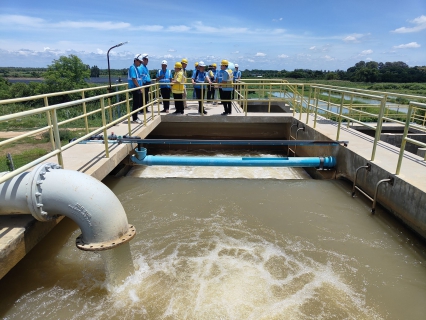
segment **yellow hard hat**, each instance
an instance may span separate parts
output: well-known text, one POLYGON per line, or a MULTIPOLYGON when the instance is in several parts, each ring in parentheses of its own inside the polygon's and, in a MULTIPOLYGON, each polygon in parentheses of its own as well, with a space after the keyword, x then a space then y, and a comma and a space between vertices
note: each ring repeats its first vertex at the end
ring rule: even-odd
POLYGON ((177 68, 182 68, 182 66, 181 62, 176 62, 174 67, 177 68))
POLYGON ((225 60, 225 59, 221 61, 221 65, 223 65, 228 66, 229 62, 228 64, 228 60, 225 60))
POLYGON ((195 62, 195 67, 199 65, 199 63, 197 62, 195 62))
POLYGON ((212 64, 213 67, 217 67, 217 64, 215 63, 212 64))
POLYGON ((181 63, 188 64, 188 60, 185 58, 184 57, 181 61, 181 63))

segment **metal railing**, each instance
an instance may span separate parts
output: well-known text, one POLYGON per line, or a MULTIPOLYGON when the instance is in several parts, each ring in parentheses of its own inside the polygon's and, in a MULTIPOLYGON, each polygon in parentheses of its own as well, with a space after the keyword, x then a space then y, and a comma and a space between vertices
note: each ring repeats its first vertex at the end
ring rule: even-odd
MULTIPOLYGON (((400 172, 405 149, 406 143, 409 142, 416 145, 421 147, 426 148, 426 143, 423 143, 419 141, 407 137, 410 127, 414 127, 418 129, 422 129, 422 131, 426 132, 426 128, 419 128, 419 126, 414 124, 411 124, 409 120, 413 111, 414 108, 422 109, 426 112, 426 103, 410 102, 409 105, 407 113, 407 120, 405 124, 400 151, 396 170, 396 174, 397 176, 400 172)), ((426 162, 426 155, 425 153, 424 159, 426 162)))
MULTIPOLYGON (((105 148, 105 157, 109 158, 109 148, 107 130, 113 126, 127 119, 128 124, 127 131, 131 134, 131 117, 133 113, 143 111, 143 126, 160 114, 160 103, 167 101, 160 96, 160 83, 154 83, 150 85, 149 97, 142 89, 142 97, 144 102, 141 108, 132 112, 131 104, 131 91, 140 89, 127 89, 127 83, 114 85, 116 92, 96 94, 96 91, 105 90, 108 86, 95 87, 0 101, 0 108, 7 108, 20 103, 31 102, 37 105, 31 109, 0 116, 0 123, 7 121, 16 121, 24 117, 38 117, 39 122, 45 122, 35 129, 13 138, 0 141, 0 147, 16 143, 28 137, 43 133, 48 132, 52 151, 41 157, 32 161, 0 178, 0 183, 46 160, 52 156, 56 156, 60 165, 64 166, 62 153, 78 143, 102 132, 105 148), (60 141, 60 126, 67 126, 76 121, 84 122, 83 129, 85 134, 72 142, 62 145, 60 141), (66 102, 49 105, 49 99, 67 95, 72 95, 82 97, 73 101, 66 102), (58 114, 64 110, 71 110, 75 116, 70 116, 65 119, 59 120, 58 114), (100 117, 96 126, 90 119, 95 116, 100 117), (147 110, 151 106, 151 116, 148 120, 147 110), (121 102, 118 98, 113 104, 114 97, 124 96, 121 102), (127 111, 121 117, 121 107, 127 111)), ((314 112, 314 129, 317 124, 318 115, 337 121, 336 141, 339 139, 342 124, 357 123, 375 131, 371 160, 375 158, 377 144, 379 140, 383 121, 390 121, 420 130, 425 131, 426 112, 420 113, 415 111, 426 109, 422 103, 413 102, 408 106, 399 106, 395 114, 387 104, 387 100, 390 95, 414 99, 426 99, 425 97, 357 89, 352 89, 307 83, 290 83, 285 80, 277 79, 256 79, 244 79, 234 84, 234 99, 230 100, 241 108, 242 112, 247 116, 249 103, 268 102, 267 112, 271 112, 272 103, 283 103, 292 107, 293 116, 302 119, 302 115, 306 114, 306 124, 308 124, 310 114, 314 112), (375 103, 356 103, 356 98, 367 98, 375 103), (365 118, 375 119, 376 124, 366 123, 365 118), (399 108, 407 108, 407 112, 399 112, 399 108), (336 95, 340 101, 335 103, 336 95)), ((201 101, 203 112, 206 101, 205 94, 209 84, 201 84, 201 99, 191 99, 191 101, 201 101)), ((403 141, 413 142, 409 137, 403 141)), ((221 101, 220 96, 212 101, 221 101)), ((187 83, 188 89, 193 85, 187 83)), ((177 101, 173 99, 166 99, 170 101, 177 101)))

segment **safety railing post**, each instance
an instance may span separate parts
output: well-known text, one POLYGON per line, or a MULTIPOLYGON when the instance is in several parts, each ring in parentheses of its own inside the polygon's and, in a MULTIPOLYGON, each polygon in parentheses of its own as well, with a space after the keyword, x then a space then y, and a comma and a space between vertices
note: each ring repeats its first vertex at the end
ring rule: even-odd
POLYGON ((112 97, 108 97, 108 108, 109 122, 112 122, 113 120, 112 113, 111 98, 112 97))
POLYGON ((407 112, 407 116, 403 134, 402 141, 400 149, 396 171, 396 175, 399 175, 400 173, 401 166, 404 153, 406 144, 406 140, 409 130, 410 124, 410 120, 412 112, 413 107, 410 102, 409 107, 407 112))
MULTIPOLYGON (((87 115, 87 111, 86 102, 84 101, 82 105, 83 109, 83 111, 85 122, 85 129, 87 135, 89 132, 89 127, 87 115)), ((81 95, 83 100, 85 99, 85 90, 84 92, 83 90, 81 95)))
MULTIPOLYGON (((351 97, 349 109, 349 118, 352 118, 352 112, 353 102, 354 96, 352 92, 351 97)), ((349 128, 350 124, 350 120, 347 120, 347 128, 349 128)))
MULTIPOLYGON (((49 129, 49 133, 52 150, 52 151, 55 150, 55 141, 53 131, 52 121, 51 116, 49 111, 46 111, 47 118, 49 129)), ((49 104, 48 103, 48 97, 44 97, 44 104, 46 108, 49 104)))
POLYGON ((131 136, 131 122, 130 107, 130 103, 129 96, 130 96, 128 91, 126 91, 126 104, 127 116, 128 122, 127 120, 128 126, 128 135, 131 136))
POLYGON ((310 86, 309 89, 309 94, 307 106, 307 109, 306 114, 307 112, 306 119, 306 124, 310 123, 309 122, 310 107, 311 103, 312 93, 312 86, 310 86))
POLYGON ((103 133, 104 137, 104 141, 106 158, 109 158, 108 138, 108 137, 106 125, 106 121, 105 106, 104 98, 101 98, 100 101, 102 117, 103 133))
POLYGON ((52 122, 53 128, 53 132, 55 143, 55 150, 59 150, 59 152, 57 156, 59 165, 61 165, 64 169, 64 165, 63 161, 61 143, 59 129, 58 125, 57 114, 56 109, 50 110, 52 122))
POLYGON ((146 104, 146 93, 145 88, 142 88, 142 93, 143 109, 144 120, 143 123, 144 121, 144 126, 148 125, 147 124, 147 116, 146 107, 147 109, 146 104))
POLYGON ((341 96, 341 100, 339 113, 338 122, 338 127, 337 131, 336 140, 338 140, 340 135, 341 124, 342 120, 343 107, 344 99, 344 94, 342 91, 341 96))
POLYGON ((380 110, 379 113, 376 128, 375 137, 373 145, 372 155, 371 157, 371 161, 374 161, 375 157, 376 150, 377 144, 380 139, 380 134, 381 136, 383 118, 384 114, 384 110, 386 107, 386 97, 382 97, 381 102, 380 110))
POLYGON ((318 109, 319 97, 318 98, 320 91, 318 88, 315 88, 314 95, 315 104, 314 121, 314 126, 312 127, 316 128, 317 120, 318 109))
POLYGON ((303 84, 302 87, 302 92, 297 91, 300 97, 300 101, 299 105, 300 105, 299 117, 299 121, 300 121, 302 116, 303 110, 303 84))
POLYGON ((271 82, 269 85, 268 103, 268 113, 270 113, 271 105, 272 88, 271 82))

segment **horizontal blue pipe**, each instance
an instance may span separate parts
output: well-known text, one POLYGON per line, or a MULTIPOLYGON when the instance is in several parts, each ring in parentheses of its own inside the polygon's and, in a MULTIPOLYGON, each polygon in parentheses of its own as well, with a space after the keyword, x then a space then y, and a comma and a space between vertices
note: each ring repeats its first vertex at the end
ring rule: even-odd
POLYGON ((237 166, 260 167, 302 167, 331 168, 335 166, 336 162, 335 157, 294 157, 290 158, 286 157, 280 158, 266 158, 244 157, 197 157, 175 156, 156 156, 148 155, 139 159, 135 156, 130 157, 132 161, 137 164, 150 166, 155 165, 186 166, 237 166))

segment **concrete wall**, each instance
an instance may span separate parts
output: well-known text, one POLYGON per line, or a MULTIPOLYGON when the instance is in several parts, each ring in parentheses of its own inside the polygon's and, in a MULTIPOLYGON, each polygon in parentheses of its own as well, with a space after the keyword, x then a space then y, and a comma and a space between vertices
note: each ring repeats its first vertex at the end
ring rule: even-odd
MULTIPOLYGON (((372 197, 374 196, 375 188, 378 181, 391 177, 395 178, 393 186, 387 183, 380 184, 377 200, 382 206, 392 213, 410 228, 419 234, 422 238, 426 239, 426 213, 424 209, 426 206, 426 194, 406 181, 359 155, 347 148, 340 146, 338 147, 321 147, 315 148, 297 147, 297 156, 316 156, 331 155, 337 157, 336 178, 344 178, 354 182, 356 169, 369 163, 371 164, 371 172, 361 169, 358 175, 357 181, 357 185, 368 194, 372 197)), ((305 131, 299 131, 299 139, 310 140, 328 140, 330 138, 318 132, 310 126, 300 123, 305 126, 305 131)))

